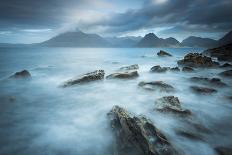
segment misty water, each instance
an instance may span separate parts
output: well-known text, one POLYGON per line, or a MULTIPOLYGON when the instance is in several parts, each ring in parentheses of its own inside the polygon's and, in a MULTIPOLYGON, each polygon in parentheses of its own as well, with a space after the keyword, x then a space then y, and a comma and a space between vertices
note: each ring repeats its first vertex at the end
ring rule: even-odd
POLYGON ((193 73, 176 72, 156 73, 150 73, 149 71, 152 66, 157 65, 172 67, 177 66, 177 60, 181 59, 187 52, 200 52, 205 49, 181 48, 169 48, 163 49, 175 56, 168 58, 160 58, 155 54, 161 49, 149 48, 140 49, 132 48, 104 49, 96 48, 0 48, 0 55, 0 154, 3 155, 65 155, 108 155, 112 154, 113 144, 114 138, 107 115, 114 105, 119 105, 135 115, 144 115, 148 118, 166 135, 168 139, 180 153, 190 155, 212 155, 216 154, 214 148, 220 146, 232 146, 232 106, 231 101, 225 98, 232 95, 231 87, 232 83, 231 79, 219 77, 229 86, 224 88, 216 88, 218 92, 212 95, 197 95, 190 91, 189 87, 193 85, 201 85, 189 82, 189 78, 194 76, 213 77, 218 77, 218 73, 225 69, 199 69, 193 73), (62 89, 60 85, 67 80, 82 74, 90 72, 99 69, 105 70, 106 75, 117 72, 120 67, 134 64, 139 64, 139 77, 135 79, 127 80, 104 79, 104 80, 62 89), (183 118, 167 114, 163 114, 154 110, 154 101, 159 98, 168 95, 173 95, 179 98, 183 107, 192 111, 194 121, 202 125, 210 131, 197 131, 183 118), (146 91, 138 87, 138 83, 142 81, 163 81, 174 86, 176 91, 172 93, 146 91), (22 69, 28 69, 32 76, 32 79, 8 79, 9 76, 22 69), (187 137, 178 134, 178 130, 192 132, 200 135, 201 140, 187 137))

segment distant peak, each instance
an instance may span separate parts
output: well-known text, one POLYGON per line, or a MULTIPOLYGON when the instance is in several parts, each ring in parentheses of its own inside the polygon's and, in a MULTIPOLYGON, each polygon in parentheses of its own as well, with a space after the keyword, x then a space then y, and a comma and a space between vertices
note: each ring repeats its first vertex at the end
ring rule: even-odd
POLYGON ((144 38, 159 38, 153 33, 149 33, 147 34, 146 34, 144 38))

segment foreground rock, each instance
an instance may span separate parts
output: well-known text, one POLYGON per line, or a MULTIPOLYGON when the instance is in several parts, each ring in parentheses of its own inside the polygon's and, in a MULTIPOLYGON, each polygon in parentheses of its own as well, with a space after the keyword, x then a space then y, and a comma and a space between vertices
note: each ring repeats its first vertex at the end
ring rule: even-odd
POLYGON ((181 104, 178 98, 173 96, 164 96, 166 97, 159 98, 159 99, 155 101, 155 110, 163 112, 170 112, 178 114, 182 114, 187 115, 191 114, 190 110, 183 109, 181 106, 181 104))
POLYGON ((131 150, 135 149, 142 154, 147 155, 174 155, 178 154, 165 136, 155 127, 151 121, 146 118, 142 116, 137 117, 133 116, 124 109, 118 106, 115 106, 108 114, 108 115, 110 119, 113 130, 115 133, 117 142, 116 143, 118 154, 122 155, 123 154, 127 155, 126 150, 131 150))
POLYGON ((151 82, 140 82, 138 85, 143 88, 147 90, 155 91, 159 90, 157 91, 166 92, 171 92, 175 91, 174 87, 161 81, 153 81, 151 82))
POLYGON ((128 70, 126 71, 131 70, 138 70, 139 69, 139 65, 137 64, 133 64, 135 65, 125 66, 120 68, 120 70, 128 70))
POLYGON ((194 92, 198 94, 210 94, 218 92, 216 91, 218 90, 216 90, 212 88, 203 87, 197 86, 191 86, 190 89, 194 92))
POLYGON ((156 54, 161 57, 166 57, 167 56, 171 57, 172 55, 167 52, 166 52, 162 50, 159 50, 161 51, 156 54))
POLYGON ((108 79, 132 79, 138 77, 139 75, 137 71, 129 71, 127 72, 120 72, 111 74, 106 77, 108 79))
POLYGON ((216 62, 212 61, 213 60, 209 57, 201 55, 203 54, 195 53, 191 53, 187 54, 184 58, 184 59, 177 61, 178 65, 182 66, 193 67, 217 67, 220 65, 216 62))
POLYGON ((217 48, 209 49, 203 52, 203 54, 204 54, 208 55, 212 57, 216 57, 219 61, 232 61, 232 43, 230 44, 228 44, 217 48))
POLYGON ((23 71, 17 72, 13 75, 9 77, 11 78, 30 78, 31 77, 31 73, 30 75, 29 71, 25 70, 21 70, 23 71))
POLYGON ((228 71, 221 72, 219 75, 227 77, 232 77, 232 70, 226 70, 228 71))
POLYGON ((193 68, 189 67, 183 67, 182 70, 184 72, 193 72, 195 70, 193 68))
POLYGON ((103 71, 105 70, 96 70, 96 71, 85 74, 75 79, 72 79, 66 82, 62 85, 62 87, 66 87, 73 86, 73 85, 86 83, 98 80, 100 80, 104 79, 105 72, 103 71))
POLYGON ((171 68, 169 67, 162 67, 159 65, 155 66, 153 66, 150 70, 150 72, 162 73, 167 71, 171 68))
POLYGON ((193 77, 189 79, 193 82, 195 82, 200 83, 206 85, 210 85, 220 87, 226 86, 227 85, 220 80, 222 79, 216 78, 211 78, 197 77, 193 77))

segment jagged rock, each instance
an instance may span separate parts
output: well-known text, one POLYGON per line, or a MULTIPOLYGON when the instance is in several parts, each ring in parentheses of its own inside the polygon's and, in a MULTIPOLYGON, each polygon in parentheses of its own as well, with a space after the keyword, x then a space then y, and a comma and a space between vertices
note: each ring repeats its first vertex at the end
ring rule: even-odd
POLYGON ((126 72, 120 72, 111 74, 106 77, 107 79, 111 79, 115 78, 120 79, 130 79, 138 77, 139 75, 137 71, 130 71, 126 72))
POLYGON ((138 85, 143 88, 147 90, 155 91, 155 90, 167 92, 171 92, 175 91, 174 87, 161 81, 154 81, 150 82, 140 82, 138 85))
POLYGON ((229 63, 225 63, 219 67, 223 68, 232 67, 232 65, 229 63))
POLYGON ((181 106, 181 104, 178 98, 173 96, 166 96, 161 98, 160 98, 155 101, 155 110, 163 112, 171 112, 177 114, 182 114, 187 115, 191 114, 191 111, 186 109, 183 109, 181 106))
POLYGON ((226 70, 228 71, 221 72, 219 75, 227 77, 232 77, 232 70, 226 70))
POLYGON ((79 77, 75 79, 72 79, 66 82, 61 86, 63 87, 67 87, 72 86, 77 84, 81 84, 94 81, 99 80, 105 79, 104 78, 105 73, 104 70, 97 70, 93 72, 92 72, 82 75, 79 77))
POLYGON ((219 63, 212 61, 213 60, 209 57, 201 55, 203 54, 195 53, 191 53, 187 54, 184 58, 184 59, 177 61, 178 65, 182 66, 193 67, 218 67, 219 65, 219 63))
POLYGON ((139 69, 139 65, 137 64, 133 64, 135 65, 125 66, 120 68, 120 70, 138 70, 139 69))
POLYGON ((171 70, 169 71, 173 71, 178 72, 180 71, 179 67, 174 67, 169 69, 171 70))
POLYGON ((193 92, 200 94, 210 94, 215 93, 218 91, 212 88, 203 87, 197 86, 192 86, 190 87, 193 92))
POLYGON ((131 150, 135 149, 145 155, 170 155, 168 154, 174 155, 178 154, 166 137, 154 126, 152 122, 143 116, 138 116, 140 117, 133 116, 124 109, 118 106, 114 106, 112 110, 108 113, 111 123, 111 125, 116 136, 117 143, 116 143, 118 154, 123 154, 124 150, 131 150))
POLYGON ((195 70, 193 68, 189 67, 183 67, 182 70, 184 72, 193 72, 195 70))
POLYGON ((232 146, 230 147, 216 147, 215 150, 219 155, 232 155, 232 146))
POLYGON ((172 55, 162 50, 159 50, 161 51, 157 53, 157 55, 162 57, 169 56, 171 57, 172 55))
POLYGON ((197 77, 193 77, 189 79, 193 82, 195 82, 207 85, 211 85, 221 87, 225 86, 227 85, 220 80, 222 79, 217 78, 213 78, 209 79, 211 78, 197 77))
POLYGON ((155 72, 160 73, 165 72, 171 68, 169 67, 162 67, 159 65, 155 66, 153 66, 150 70, 151 72, 155 72))
POLYGON ((21 70, 23 71, 17 72, 13 75, 9 77, 11 78, 30 78, 31 77, 31 73, 30 75, 29 71, 25 70, 21 70))

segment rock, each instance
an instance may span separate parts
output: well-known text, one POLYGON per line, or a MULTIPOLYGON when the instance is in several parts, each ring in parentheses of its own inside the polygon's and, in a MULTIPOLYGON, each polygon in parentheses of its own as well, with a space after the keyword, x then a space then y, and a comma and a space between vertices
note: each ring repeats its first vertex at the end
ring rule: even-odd
POLYGON ((137 71, 130 71, 126 72, 120 72, 111 74, 106 77, 108 79, 115 79, 113 78, 120 79, 130 79, 138 77, 139 75, 137 71))
POLYGON ((210 94, 215 93, 218 91, 212 88, 203 87, 197 86, 192 86, 190 87, 193 92, 200 94, 210 94))
POLYGON ((232 147, 216 147, 215 150, 219 155, 232 155, 232 147))
POLYGON ((197 77, 193 77, 189 79, 193 82, 195 82, 200 83, 205 85, 209 85, 221 87, 225 86, 227 85, 220 80, 222 79, 217 78, 213 78, 209 79, 211 78, 197 77))
POLYGON ((174 67, 169 69, 171 70, 169 71, 179 72, 180 71, 179 67, 174 67))
POLYGON ((171 58, 172 55, 162 50, 159 50, 161 51, 156 54, 161 57, 170 56, 171 58))
POLYGON ((175 91, 174 87, 161 81, 154 81, 152 82, 140 82, 138 85, 143 88, 147 90, 149 90, 153 91, 158 90, 162 92, 164 91, 165 92, 171 92, 175 91))
POLYGON ((227 77, 232 77, 232 70, 229 70, 219 73, 219 75, 227 77))
POLYGON ((188 130, 179 130, 175 133, 177 133, 177 135, 179 135, 189 139, 195 140, 204 141, 204 140, 200 134, 195 132, 192 132, 188 130))
POLYGON ((165 72, 171 68, 167 67, 162 67, 159 65, 155 66, 154 66, 149 70, 152 72, 160 73, 165 72))
POLYGON ((29 71, 25 70, 21 70, 23 71, 17 72, 13 75, 9 77, 11 78, 30 78, 31 77, 31 73, 30 75, 29 71))
POLYGON ((181 104, 178 98, 173 96, 166 96, 161 98, 160 98, 155 101, 155 110, 163 112, 171 112, 176 114, 180 114, 189 115, 191 114, 191 111, 189 110, 183 109, 181 106, 181 104))
POLYGON ((201 55, 203 54, 195 53, 191 53, 187 54, 184 58, 184 59, 177 61, 178 65, 182 66, 193 67, 218 67, 219 65, 219 63, 212 61, 213 60, 209 57, 201 55))
POLYGON ((195 70, 193 68, 189 67, 183 67, 182 70, 184 72, 193 72, 195 70))
POLYGON ((108 113, 114 133, 115 133, 117 142, 116 142, 118 153, 118 154, 122 155, 125 150, 131 150, 136 149, 138 153, 139 152, 145 155, 168 155, 170 154, 174 155, 178 154, 166 137, 154 126, 152 122, 143 116, 138 116, 140 117, 133 116, 124 109, 118 106, 114 106, 112 110, 108 113))
POLYGON ((15 102, 16 101, 16 97, 14 96, 10 96, 9 99, 10 102, 15 102))
POLYGON ((132 65, 119 68, 121 69, 119 70, 128 70, 126 71, 131 70, 138 70, 139 68, 138 64, 136 64, 132 65))
POLYGON ((105 72, 103 71, 105 70, 98 70, 82 75, 79 77, 75 79, 72 79, 66 82, 61 86, 63 87, 67 87, 75 85, 80 84, 86 83, 98 80, 100 80, 104 79, 105 72))
POLYGON ((219 67, 223 68, 232 67, 232 65, 229 63, 225 63, 219 67))

